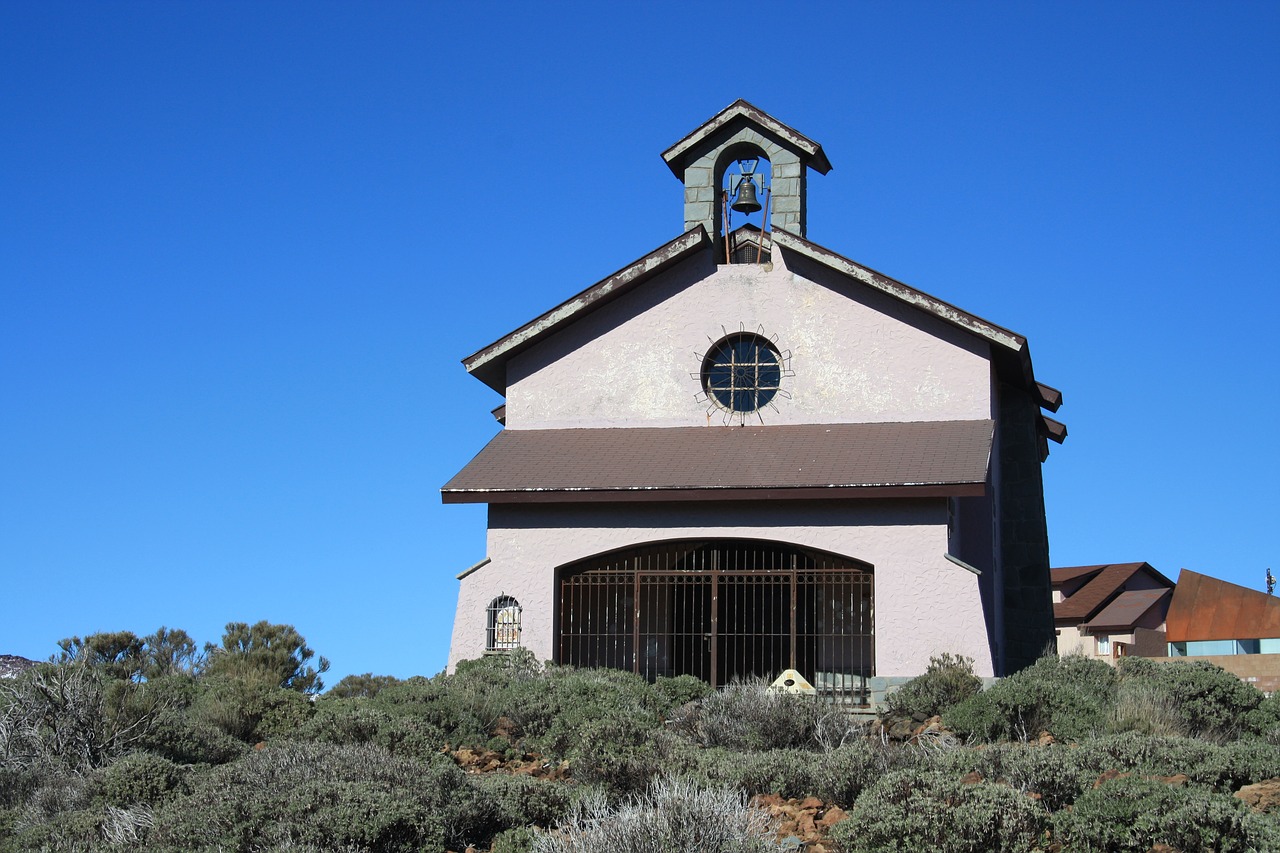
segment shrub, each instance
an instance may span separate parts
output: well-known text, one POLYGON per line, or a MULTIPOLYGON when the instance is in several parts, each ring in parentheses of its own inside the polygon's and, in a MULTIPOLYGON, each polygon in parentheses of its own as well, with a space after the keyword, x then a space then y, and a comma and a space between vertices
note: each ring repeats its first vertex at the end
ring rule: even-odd
POLYGON ((1130 732, 1122 734, 1100 737, 1081 744, 1075 752, 1075 759, 1081 768, 1096 775, 1108 770, 1155 775, 1170 776, 1180 773, 1191 774, 1195 768, 1211 758, 1220 749, 1212 744, 1194 739, 1178 737, 1167 737, 1130 732))
POLYGON ((658 698, 661 712, 665 714, 674 709, 703 698, 712 692, 713 688, 707 682, 690 675, 683 675, 674 677, 659 676, 652 685, 652 690, 658 698))
POLYGON ((1142 682, 1172 698, 1177 704, 1179 714, 1192 734, 1221 738, 1230 737, 1239 733, 1242 718, 1261 704, 1263 696, 1256 688, 1241 681, 1238 677, 1207 661, 1173 661, 1161 663, 1145 658, 1130 657, 1121 660, 1118 670, 1121 679, 1142 682))
POLYGON ((237 850, 308 844, 329 849, 346 845, 388 851, 462 849, 470 839, 491 831, 495 812, 451 761, 441 755, 427 761, 398 757, 378 747, 285 742, 253 752, 237 762, 216 768, 192 782, 192 794, 169 801, 157 811, 150 841, 183 849, 223 847, 237 850))
POLYGON ((113 680, 101 669, 80 661, 66 663, 36 665, 15 679, 0 682, 0 760, 13 767, 55 761, 73 769, 87 769, 101 766, 132 749, 153 730, 161 708, 143 696, 146 688, 133 682, 113 680))
POLYGON ((1245 731, 1250 734, 1258 735, 1269 738, 1274 743, 1280 743, 1280 692, 1276 692, 1267 697, 1254 708, 1245 715, 1244 724, 1245 731))
POLYGON ((787 797, 800 797, 814 792, 817 785, 817 755, 811 752, 792 749, 776 749, 762 752, 738 753, 721 753, 720 774, 717 783, 737 788, 751 795, 774 793, 787 797))
POLYGON ((1081 750, 1061 745, 1033 746, 1022 744, 999 744, 980 750, 957 750, 952 754, 971 759, 963 772, 976 771, 987 781, 1007 784, 1019 793, 1039 795, 1043 805, 1052 811, 1065 807, 1096 781, 1100 772, 1089 768, 1081 761, 1081 750))
POLYGON ((531 826, 548 827, 561 820, 569 810, 573 788, 565 784, 526 776, 501 773, 487 773, 472 777, 468 780, 476 787, 482 796, 494 803, 498 824, 504 828, 519 828, 531 826))
POLYGON ((138 741, 137 747, 164 757, 178 764, 221 764, 232 760, 246 752, 245 744, 209 723, 185 713, 170 710, 160 715, 154 728, 138 741))
POLYGON ((358 675, 354 674, 344 676, 326 695, 335 698, 374 698, 383 688, 399 684, 399 679, 392 676, 374 676, 371 672, 358 675))
POLYGON ((1043 657, 1031 666, 998 682, 989 689, 962 702, 943 715, 947 725, 963 737, 979 741, 1033 739, 1042 731, 1050 731, 1057 739, 1077 741, 1105 730, 1106 710, 1112 700, 1115 688, 1115 673, 1107 663, 1077 655, 1043 657))
POLYGON ((99 791, 109 806, 126 807, 138 804, 156 804, 172 796, 183 787, 185 775, 177 765, 162 757, 140 751, 124 757, 114 762, 103 772, 99 791))
POLYGON ((1242 740, 1229 743, 1214 749, 1192 768, 1184 770, 1195 781, 1210 785, 1226 792, 1233 792, 1244 786, 1280 776, 1280 745, 1258 740, 1242 740))
POLYGON ((775 691, 762 678, 741 681, 735 680, 720 690, 709 693, 696 703, 683 709, 672 721, 675 729, 704 746, 719 746, 742 750, 784 749, 817 745, 820 736, 830 741, 830 730, 836 729, 836 746, 850 729, 848 719, 840 710, 813 697, 775 691))
POLYGON ((1028 851, 1040 846, 1049 823, 1049 815, 1040 804, 1006 786, 985 783, 965 784, 937 771, 893 771, 860 795, 845 820, 833 827, 832 837, 846 853, 882 853, 886 851, 946 850, 950 853, 993 853, 997 851, 1028 851))
POLYGON ((932 657, 924 673, 912 679, 886 698, 886 715, 891 718, 914 717, 922 720, 934 716, 976 694, 981 690, 982 682, 974 673, 972 658, 945 653, 940 656, 932 657))
POLYGON ((650 853, 654 851, 696 850, 723 853, 765 853, 776 849, 773 820, 765 811, 749 806, 743 794, 727 789, 698 788, 687 781, 664 779, 655 782, 647 793, 612 808, 602 796, 584 798, 557 831, 534 835, 532 850, 536 853, 650 853))
POLYGON ((1142 680, 1124 679, 1118 685, 1115 703, 1109 710, 1108 729, 1113 732, 1120 733, 1131 731, 1146 734, 1186 736, 1190 731, 1177 699, 1158 686, 1142 680))
POLYGON ((636 721, 626 718, 606 718, 584 724, 577 730, 578 738, 566 752, 573 777, 579 781, 603 786, 615 795, 631 793, 645 789, 662 768, 662 761, 650 737, 653 732, 651 721, 636 721))
POLYGON ((1114 779, 1084 793, 1075 803, 1072 809, 1059 812, 1054 816, 1055 839, 1067 849, 1093 849, 1110 851, 1147 850, 1158 844, 1189 851, 1212 850, 1221 852, 1280 849, 1280 828, 1267 818, 1251 813, 1243 803, 1228 795, 1216 793, 1194 786, 1174 787, 1155 780, 1132 776, 1114 779))
POLYGON ((549 670, 541 683, 533 681, 523 683, 503 709, 503 716, 512 721, 527 737, 534 748, 558 757, 569 757, 570 751, 584 740, 580 734, 585 728, 606 723, 612 724, 618 731, 635 732, 660 729, 663 722, 648 684, 640 677, 631 673, 604 669, 582 670, 555 668, 549 670))
POLYGON ((524 827, 519 827, 502 832, 494 838, 490 853, 532 853, 536 835, 534 830, 524 827))
POLYGON ((426 758, 440 750, 446 742, 443 733, 435 726, 423 719, 405 715, 397 715, 370 705, 365 700, 325 700, 309 720, 292 735, 301 740, 312 740, 336 744, 376 744, 396 754, 426 758))

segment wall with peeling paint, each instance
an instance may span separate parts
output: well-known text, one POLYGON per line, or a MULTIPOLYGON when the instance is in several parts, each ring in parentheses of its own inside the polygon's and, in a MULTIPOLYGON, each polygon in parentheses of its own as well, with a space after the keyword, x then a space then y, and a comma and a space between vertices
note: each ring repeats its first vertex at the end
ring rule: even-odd
POLYGON ((712 344, 727 332, 762 329, 789 357, 794 376, 782 382, 790 400, 781 395, 760 415, 766 424, 987 419, 993 415, 989 346, 971 335, 866 286, 834 274, 818 282, 789 270, 780 251, 773 265, 715 265, 713 253, 706 251, 599 309, 511 361, 508 370, 507 429, 525 429, 703 425, 725 423, 725 412, 699 400, 701 361, 712 344))
POLYGON ((979 676, 994 674, 977 576, 944 558, 947 548, 947 506, 944 498, 889 502, 849 501, 661 505, 655 504, 493 505, 490 509, 487 564, 462 579, 449 662, 450 671, 462 660, 480 656, 484 651, 485 609, 497 595, 514 595, 522 605, 522 643, 542 659, 553 659, 555 568, 599 553, 660 540, 711 537, 764 539, 826 550, 872 564, 875 578, 875 625, 876 675, 909 677, 925 670, 932 655, 948 652, 974 657, 979 676))

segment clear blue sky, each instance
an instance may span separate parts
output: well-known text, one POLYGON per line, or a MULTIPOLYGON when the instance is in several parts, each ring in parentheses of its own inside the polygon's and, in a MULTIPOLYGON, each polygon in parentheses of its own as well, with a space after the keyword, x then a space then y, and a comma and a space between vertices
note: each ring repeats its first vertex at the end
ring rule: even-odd
POLYGON ((741 4, 616 4, 7 2, 0 11, 0 653, 46 658, 64 635, 179 626, 205 642, 229 620, 291 622, 333 663, 330 684, 346 673, 432 674, 444 666, 460 571, 484 556, 484 509, 441 505, 438 488, 494 434, 498 396, 465 373, 458 360, 680 233, 683 193, 659 152, 740 96, 823 144, 835 170, 810 179, 810 239, 1029 337, 1038 377, 1064 391, 1070 436, 1044 466, 1053 564, 1146 560, 1173 578, 1183 566, 1260 589, 1267 566, 1280 573, 1276 374, 1280 255, 1280 3, 848 3, 776 7, 742 21, 741 4))

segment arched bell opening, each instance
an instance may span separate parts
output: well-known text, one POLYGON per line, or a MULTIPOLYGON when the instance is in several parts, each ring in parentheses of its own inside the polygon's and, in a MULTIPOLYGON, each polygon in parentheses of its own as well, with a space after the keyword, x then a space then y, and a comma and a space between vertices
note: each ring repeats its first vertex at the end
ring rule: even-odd
POLYGON ((660 542, 597 555, 562 567, 557 571, 556 662, 583 667, 606 667, 632 671, 652 681, 660 676, 692 675, 718 687, 736 679, 756 677, 774 681, 789 669, 799 673, 818 693, 853 705, 867 704, 867 680, 874 675, 874 591, 872 566, 848 557, 780 542, 740 539, 703 539, 660 542))
POLYGON ((718 194, 714 212, 715 232, 725 244, 725 263, 764 263, 770 260, 769 248, 763 235, 769 230, 769 218, 772 202, 772 165, 759 146, 745 141, 727 147, 717 158, 714 175, 718 194), (740 231, 744 226, 749 227, 747 232, 740 231))

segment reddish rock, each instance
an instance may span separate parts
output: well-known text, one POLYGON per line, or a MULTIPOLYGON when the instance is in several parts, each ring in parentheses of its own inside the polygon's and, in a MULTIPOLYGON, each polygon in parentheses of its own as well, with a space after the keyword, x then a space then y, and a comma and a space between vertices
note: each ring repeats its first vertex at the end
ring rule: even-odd
POLYGON ((1252 810, 1260 812, 1271 812, 1280 810, 1280 777, 1276 777, 1254 784, 1244 786, 1233 795, 1244 801, 1252 810))
POLYGON ((1118 778, 1124 778, 1133 774, 1123 773, 1115 769, 1109 769, 1100 775, 1092 786, 1095 789, 1105 783, 1118 778))
POLYGON ((841 821, 847 818, 847 814, 841 807, 832 805, 817 823, 822 828, 828 830, 841 821))
POLYGON ((971 785, 983 783, 984 779, 977 771, 971 771, 963 776, 960 780, 961 784, 971 785))

